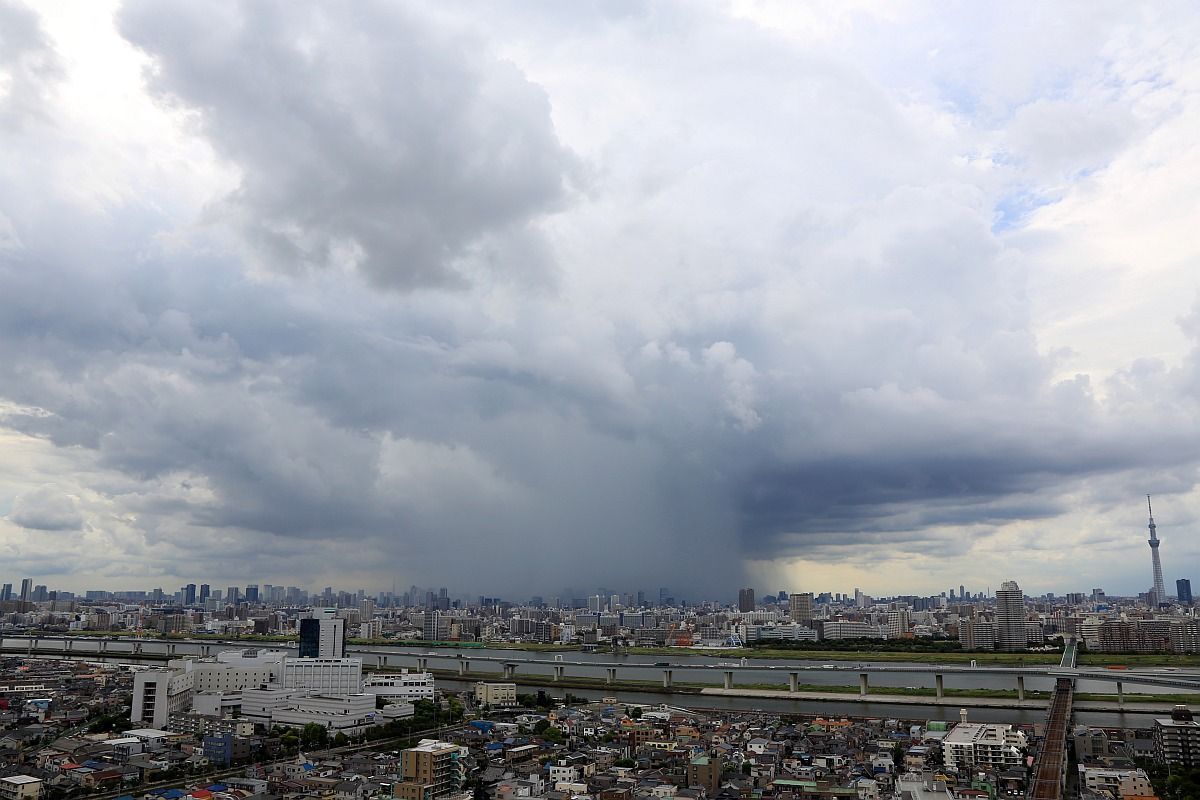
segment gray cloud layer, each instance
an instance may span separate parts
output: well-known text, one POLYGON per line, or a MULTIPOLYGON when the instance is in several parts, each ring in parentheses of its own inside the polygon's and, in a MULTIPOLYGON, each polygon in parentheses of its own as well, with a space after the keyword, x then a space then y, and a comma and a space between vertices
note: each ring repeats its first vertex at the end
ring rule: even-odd
MULTIPOLYGON (((72 471, 14 493, 10 523, 104 542, 75 568, 116 582, 146 573, 214 580, 430 582, 519 594, 566 585, 694 586, 693 595, 719 595, 746 578, 822 582, 786 571, 789 561, 889 571, 929 553, 970 560, 974 548, 1041 546, 1029 523, 1071 543, 1126 535, 1064 528, 1080 505, 1108 514, 1148 487, 1186 497, 1196 484, 1198 349, 1173 367, 1148 358, 1100 378, 1062 373, 1063 354, 1042 351, 1028 293, 1039 242, 1004 233, 999 208, 1031 181, 1106 167, 1122 138, 1107 127, 1071 155, 1046 145, 1041 126, 1064 118, 1092 131, 1094 103, 1041 110, 1039 87, 989 94, 1016 107, 1009 146, 1029 147, 1028 169, 980 158, 983 136, 937 105, 913 101, 834 47, 800 46, 752 25, 664 4, 588 23, 540 16, 528 34, 503 14, 479 24, 419 6, 244 3, 200 10, 186 3, 132 3, 119 14, 119 33, 149 56, 148 87, 236 176, 236 188, 181 219, 158 184, 96 207, 61 188, 49 163, 77 146, 42 89, 0 105, 12 117, 0 188, 0 244, 0 394, 5 429, 49 443, 72 471)), ((27 11, 0 6, 23 21, 24 63, 58 63, 27 11)), ((9 538, 5 557, 29 570, 49 570, 36 543, 9 538)), ((1144 576, 1107 572, 1135 590, 1144 576)))
POLYGON ((123 35, 156 58, 152 87, 198 113, 198 124, 216 150, 239 167, 241 184, 214 212, 233 219, 259 253, 278 268, 355 266, 380 285, 408 288, 461 282, 470 271, 493 268, 493 259, 504 259, 504 271, 526 270, 538 277, 549 265, 538 262, 538 236, 529 226, 533 219, 560 204, 573 160, 554 135, 546 96, 513 66, 490 57, 472 37, 445 32, 396 4, 373 3, 333 6, 322 3, 271 2, 203 8, 190 3, 127 3, 120 20, 123 35))

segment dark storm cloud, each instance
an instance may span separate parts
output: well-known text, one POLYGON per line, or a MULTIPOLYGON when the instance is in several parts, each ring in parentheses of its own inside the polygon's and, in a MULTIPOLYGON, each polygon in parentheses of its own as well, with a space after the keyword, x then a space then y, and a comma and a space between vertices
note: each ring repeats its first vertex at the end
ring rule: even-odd
POLYGON ((485 44, 465 35, 442 30, 396 3, 235 2, 214 8, 183 2, 132 2, 121 12, 121 33, 156 59, 151 85, 195 112, 208 141, 240 170, 240 185, 214 213, 230 217, 258 252, 278 269, 357 267, 379 285, 404 288, 462 283, 474 273, 503 273, 541 282, 550 268, 532 223, 541 215, 560 206, 573 159, 555 138, 546 93, 526 80, 515 67, 488 55, 485 44))
MULTIPOLYGON (((630 14, 563 10, 539 19, 527 74, 496 54, 485 24, 461 25, 436 5, 233 3, 210 7, 134 2, 119 15, 120 32, 150 57, 149 86, 237 175, 237 189, 212 200, 197 231, 189 211, 174 219, 172 182, 92 197, 29 136, 0 152, 0 168, 23 181, 0 181, 0 280, 0 425, 33 437, 75 466, 55 489, 8 489, 9 523, 94 538, 66 559, 123 580, 147 573, 238 580, 420 582, 520 595, 564 584, 695 587, 688 595, 721 595, 744 578, 744 563, 794 559, 900 565, 921 553, 960 557, 1014 522, 1052 523, 1082 504, 1106 511, 1149 482, 1180 495, 1193 489, 1199 449, 1196 352, 1179 367, 1139 361, 1096 387, 1042 352, 1030 311, 1027 253, 993 229, 1000 188, 934 109, 912 109, 849 62, 688 6, 631 6, 630 14), (571 155, 551 123, 549 98, 561 98, 574 132, 596 163, 571 155), (587 197, 568 196, 577 170, 591 176, 587 197), (559 269, 553 292, 537 284, 552 262, 559 269), (525 75, 567 82, 557 96, 525 75), (591 94, 570 81, 600 75, 591 94)), ((40 569, 47 557, 24 539, 0 540, 4 559, 40 569)), ((526 28, 517 3, 496 24, 518 37, 526 28)))

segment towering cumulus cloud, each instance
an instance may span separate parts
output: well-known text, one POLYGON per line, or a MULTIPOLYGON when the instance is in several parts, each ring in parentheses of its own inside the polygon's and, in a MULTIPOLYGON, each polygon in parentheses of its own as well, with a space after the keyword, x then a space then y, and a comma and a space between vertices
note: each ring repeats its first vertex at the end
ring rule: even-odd
POLYGON ((1200 424, 1195 182, 1200 181, 1200 34, 1192 11, 1007 8, 1001 13, 914 4, 902 15, 766 3, 569 5, 273 2, 89 4, 72 15, 0 1, 0 561, 66 588, 260 582, 376 589, 415 582, 503 596, 668 587, 679 597, 728 599, 734 588, 929 592, 1016 577, 1027 590, 1146 589, 1140 495, 1153 490, 1168 579, 1200 546, 1182 533, 1197 519, 1200 424))
POLYGON ((119 24, 123 35, 154 58, 151 87, 164 97, 196 112, 197 124, 217 152, 238 167, 239 186, 219 204, 265 260, 278 268, 354 266, 379 285, 408 288, 459 283, 495 249, 508 257, 494 268, 547 270, 548 264, 512 263, 528 260, 532 221, 561 203, 571 158, 554 136, 546 93, 526 79, 516 67, 486 54, 476 37, 444 30, 393 3, 272 2, 203 7, 187 2, 135 2, 126 5, 119 24))

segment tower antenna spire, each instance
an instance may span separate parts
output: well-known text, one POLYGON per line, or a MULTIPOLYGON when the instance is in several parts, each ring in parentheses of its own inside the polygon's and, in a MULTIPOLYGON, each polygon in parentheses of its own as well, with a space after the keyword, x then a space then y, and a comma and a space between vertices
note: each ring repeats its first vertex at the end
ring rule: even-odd
POLYGON ((1152 514, 1151 497, 1148 493, 1147 502, 1149 517, 1149 522, 1148 526, 1150 534, 1148 541, 1152 555, 1152 571, 1153 583, 1151 605, 1156 607, 1166 601, 1166 595, 1159 552, 1160 543, 1156 535, 1156 525, 1152 514))

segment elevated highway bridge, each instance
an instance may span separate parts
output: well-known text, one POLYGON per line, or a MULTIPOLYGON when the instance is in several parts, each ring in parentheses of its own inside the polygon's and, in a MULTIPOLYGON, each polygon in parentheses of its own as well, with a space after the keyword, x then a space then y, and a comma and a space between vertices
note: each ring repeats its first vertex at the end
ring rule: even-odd
MULTIPOLYGON (((1123 702, 1126 685, 1200 692, 1200 671, 1115 670, 1075 666, 1076 650, 1069 645, 1058 665, 1000 665, 856 663, 844 662, 828 664, 746 661, 701 662, 696 656, 651 662, 631 659, 609 660, 568 658, 568 654, 535 653, 515 651, 500 654, 453 650, 416 652, 411 648, 351 644, 347 654, 362 658, 365 666, 384 669, 410 667, 425 670, 433 662, 467 677, 473 664, 487 664, 511 680, 521 670, 551 676, 554 681, 571 676, 601 675, 608 684, 635 673, 644 676, 647 671, 661 675, 663 687, 671 687, 677 675, 703 679, 705 675, 721 676, 720 682, 727 690, 741 683, 787 682, 789 690, 795 692, 807 676, 845 675, 851 684, 856 677, 860 696, 869 694, 871 677, 897 674, 932 677, 937 698, 943 697, 946 679, 961 676, 1005 676, 1013 679, 1019 700, 1024 699, 1026 678, 1086 680, 1113 686, 1119 702, 1123 702)), ((28 634, 0 637, 0 652, 119 660, 123 657, 150 660, 189 656, 211 656, 225 649, 268 648, 295 652, 291 643, 255 643, 191 639, 125 638, 28 634)))

